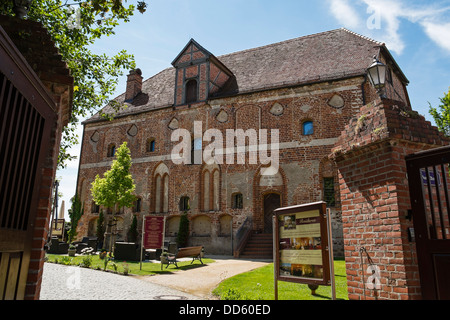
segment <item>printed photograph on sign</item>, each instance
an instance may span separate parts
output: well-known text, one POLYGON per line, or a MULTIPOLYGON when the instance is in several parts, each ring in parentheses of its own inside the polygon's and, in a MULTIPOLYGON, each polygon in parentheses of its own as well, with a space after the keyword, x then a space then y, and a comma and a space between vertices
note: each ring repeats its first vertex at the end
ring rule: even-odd
POLYGON ((280 231, 279 229, 280 241, 280 275, 287 276, 291 276, 315 278, 323 278, 322 256, 320 222, 320 214, 318 210, 313 211, 293 214, 280 215, 279 218, 280 231))
POLYGON ((311 283, 326 283, 328 277, 326 274, 328 270, 325 261, 327 261, 327 255, 323 253, 326 246, 326 229, 324 229, 324 220, 321 213, 321 204, 316 204, 312 206, 298 206, 287 208, 281 208, 276 211, 277 232, 278 244, 277 248, 278 272, 278 276, 281 280, 288 281, 311 283))

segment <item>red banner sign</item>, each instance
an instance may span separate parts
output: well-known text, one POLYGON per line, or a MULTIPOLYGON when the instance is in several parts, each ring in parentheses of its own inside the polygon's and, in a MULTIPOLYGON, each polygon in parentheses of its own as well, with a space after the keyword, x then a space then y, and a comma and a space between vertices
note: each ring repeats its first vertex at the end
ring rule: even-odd
POLYGON ((154 216, 145 216, 144 235, 144 240, 143 244, 145 249, 160 249, 163 247, 164 237, 164 217, 154 216))

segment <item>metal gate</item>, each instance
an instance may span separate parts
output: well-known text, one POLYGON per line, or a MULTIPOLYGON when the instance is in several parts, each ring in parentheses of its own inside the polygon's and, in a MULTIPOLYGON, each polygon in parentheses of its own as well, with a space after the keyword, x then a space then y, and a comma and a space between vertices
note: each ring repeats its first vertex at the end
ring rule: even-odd
POLYGON ((54 103, 36 75, 0 26, 0 300, 20 299, 24 298, 29 266, 35 221, 35 217, 38 207, 42 170, 44 166, 44 161, 49 152, 51 132, 52 128, 56 126, 56 114, 54 110, 54 103))
POLYGON ((450 295, 450 197, 449 193, 450 185, 449 165, 450 161, 450 147, 444 147, 407 156, 406 159, 410 194, 418 260, 422 294, 422 298, 426 300, 450 300, 450 295))

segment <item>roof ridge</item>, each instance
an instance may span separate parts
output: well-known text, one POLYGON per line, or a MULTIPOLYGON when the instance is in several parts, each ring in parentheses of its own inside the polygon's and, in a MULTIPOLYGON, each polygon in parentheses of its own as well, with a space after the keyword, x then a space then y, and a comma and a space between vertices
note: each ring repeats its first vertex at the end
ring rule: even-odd
POLYGON ((365 40, 367 40, 375 43, 382 46, 385 46, 385 43, 378 41, 366 36, 360 34, 350 30, 344 27, 343 27, 339 29, 351 34, 359 37, 365 40))

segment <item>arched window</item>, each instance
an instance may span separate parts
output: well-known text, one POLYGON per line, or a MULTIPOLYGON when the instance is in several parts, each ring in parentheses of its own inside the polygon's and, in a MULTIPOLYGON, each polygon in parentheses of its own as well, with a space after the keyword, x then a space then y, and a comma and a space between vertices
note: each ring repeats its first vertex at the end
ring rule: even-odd
POLYGON ((161 163, 155 170, 154 175, 154 189, 153 193, 154 213, 165 213, 169 212, 169 169, 165 164, 161 163))
POLYGON ((115 156, 116 148, 115 144, 110 144, 108 147, 107 156, 109 157, 113 157, 115 156))
POLYGON ((220 211, 220 173, 219 169, 217 165, 212 165, 214 166, 209 166, 204 169, 201 176, 202 181, 201 192, 201 211, 220 211))
POLYGON ((309 135, 313 135, 314 133, 314 126, 312 121, 304 121, 302 125, 302 134, 306 136, 309 135))
POLYGON ((197 101, 198 100, 197 93, 197 81, 195 80, 190 80, 186 83, 185 94, 185 103, 192 103, 197 101))

